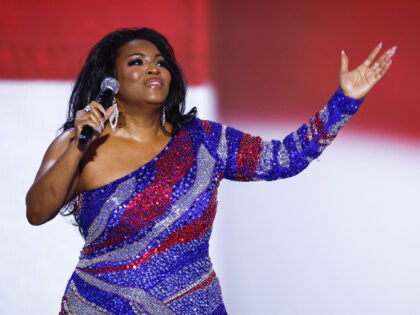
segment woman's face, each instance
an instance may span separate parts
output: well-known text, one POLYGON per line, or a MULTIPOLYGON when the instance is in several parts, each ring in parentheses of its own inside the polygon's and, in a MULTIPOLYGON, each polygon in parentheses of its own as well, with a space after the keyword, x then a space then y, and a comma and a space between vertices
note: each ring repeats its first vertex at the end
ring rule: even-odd
POLYGON ((119 91, 117 95, 117 99, 125 103, 150 104, 162 105, 168 96, 171 79, 171 75, 169 71, 166 67, 166 62, 155 45, 147 40, 141 40, 139 39, 128 42, 119 49, 116 64, 117 79, 120 85, 119 91))

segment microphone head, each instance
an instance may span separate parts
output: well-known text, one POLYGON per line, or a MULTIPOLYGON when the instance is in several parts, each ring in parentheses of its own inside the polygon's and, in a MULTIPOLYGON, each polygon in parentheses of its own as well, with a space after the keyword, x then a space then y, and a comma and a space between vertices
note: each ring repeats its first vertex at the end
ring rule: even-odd
POLYGON ((113 95, 116 95, 118 93, 120 85, 116 79, 112 77, 108 77, 104 79, 101 84, 101 90, 105 89, 109 89, 112 91, 113 95))

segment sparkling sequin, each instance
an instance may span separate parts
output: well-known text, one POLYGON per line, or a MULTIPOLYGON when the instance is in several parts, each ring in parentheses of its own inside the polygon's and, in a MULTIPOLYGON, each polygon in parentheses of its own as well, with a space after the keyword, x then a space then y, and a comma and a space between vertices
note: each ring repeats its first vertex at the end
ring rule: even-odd
POLYGON ((197 119, 183 126, 181 130, 155 158, 130 174, 97 189, 83 193, 75 198, 76 217, 81 226, 82 234, 86 241, 76 268, 69 281, 62 299, 60 314, 227 314, 223 302, 220 285, 209 256, 209 241, 216 212, 218 186, 222 178, 244 181, 267 180, 290 177, 300 172, 321 153, 357 109, 361 101, 347 98, 339 88, 325 108, 318 113, 308 122, 282 140, 265 141, 219 123, 197 119))
POLYGON ((258 137, 253 137, 248 134, 243 134, 240 145, 237 155, 237 164, 235 172, 235 180, 247 181, 252 180, 256 169, 257 169, 258 163, 259 158, 262 147, 263 141, 258 137))
POLYGON ((227 143, 226 136, 226 126, 222 126, 222 131, 219 144, 217 148, 217 153, 219 157, 225 165, 227 159, 228 153, 227 143))
POLYGON ((273 145, 271 141, 269 142, 264 142, 262 150, 258 168, 256 172, 260 176, 269 172, 272 166, 271 160, 272 162, 273 158, 273 145))
POLYGON ((342 119, 337 122, 329 127, 329 132, 332 134, 337 134, 340 129, 349 121, 352 116, 350 115, 343 115, 342 119))
POLYGON ((66 299, 63 299, 62 304, 62 310, 69 314, 87 314, 94 315, 107 314, 111 314, 111 313, 91 302, 82 297, 78 291, 75 284, 73 280, 71 280, 70 285, 70 290, 67 292, 66 299))
POLYGON ((85 247, 89 246, 105 229, 107 222, 112 211, 130 197, 134 190, 135 178, 131 178, 126 181, 119 184, 115 191, 105 203, 102 207, 100 215, 98 215, 90 226, 86 240, 85 247))

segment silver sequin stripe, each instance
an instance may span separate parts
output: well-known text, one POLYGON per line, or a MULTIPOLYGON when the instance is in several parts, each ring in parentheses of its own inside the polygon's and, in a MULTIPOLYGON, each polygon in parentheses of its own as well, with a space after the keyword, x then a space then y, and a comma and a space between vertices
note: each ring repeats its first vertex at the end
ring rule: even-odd
POLYGON ((129 300, 140 304, 145 310, 145 311, 155 315, 172 315, 177 313, 173 311, 162 302, 145 291, 139 288, 129 287, 124 287, 108 283, 86 273, 76 270, 76 274, 87 283, 100 289, 100 290, 108 292, 122 297, 129 300))
POLYGON ((126 246, 93 258, 91 259, 84 258, 79 260, 77 267, 82 268, 101 262, 108 261, 117 262, 115 261, 129 260, 135 258, 140 258, 139 253, 143 251, 149 244, 154 239, 161 233, 167 229, 180 217, 189 209, 195 200, 208 186, 211 180, 216 161, 210 154, 203 144, 201 145, 197 156, 197 173, 195 181, 189 191, 178 199, 172 207, 168 216, 156 224, 151 231, 140 240, 126 246))
POLYGON ((353 115, 343 115, 341 119, 337 122, 331 126, 330 126, 328 131, 332 134, 337 134, 340 129, 349 121, 352 116, 353 115))
POLYGON ((294 132, 293 133, 293 138, 295 142, 295 146, 298 152, 300 153, 302 150, 302 145, 300 141, 299 136, 296 131, 294 132))
POLYGON ((139 314, 143 315, 147 314, 143 311, 143 308, 137 303, 132 302, 130 301, 129 303, 132 308, 132 310, 133 310, 135 314, 139 314))
POLYGON ((116 208, 130 197, 134 191, 135 187, 136 177, 131 177, 131 178, 123 182, 118 185, 115 191, 108 199, 104 204, 101 210, 92 223, 89 228, 86 240, 84 247, 88 246, 102 234, 106 227, 108 223, 109 218, 115 208, 116 208))
MULTIPOLYGON (((267 173, 271 170, 271 162, 273 158, 273 146, 272 141, 264 141, 262 151, 260 155, 259 163, 258 168, 256 171, 256 175, 263 175, 267 173)), ((280 143, 279 151, 276 157, 279 165, 284 168, 288 168, 290 165, 290 161, 289 154, 286 148, 283 143, 280 143)))
POLYGON ((197 286, 206 280, 207 280, 213 271, 212 267, 209 272, 205 274, 199 279, 195 282, 186 287, 180 291, 179 291, 172 295, 166 298, 163 302, 166 304, 170 301, 175 299, 179 296, 187 292, 193 288, 197 286))
POLYGON ((327 123, 329 119, 329 115, 328 104, 319 112, 319 117, 324 124, 328 124, 327 123))
POLYGON ((271 167, 271 162, 273 158, 273 145, 271 141, 264 141, 262 150, 260 156, 258 169, 256 170, 256 174, 259 175, 263 175, 270 171, 271 167))
POLYGON ((226 134, 226 126, 224 125, 223 124, 221 134, 218 147, 217 148, 217 153, 220 159, 222 159, 224 167, 225 167, 227 159, 228 152, 226 134))
POLYGON ((76 286, 73 280, 71 280, 70 285, 70 289, 65 296, 68 300, 64 300, 63 305, 66 311, 70 312, 70 314, 78 314, 95 315, 112 314, 104 309, 89 301, 82 297, 78 291, 76 286))

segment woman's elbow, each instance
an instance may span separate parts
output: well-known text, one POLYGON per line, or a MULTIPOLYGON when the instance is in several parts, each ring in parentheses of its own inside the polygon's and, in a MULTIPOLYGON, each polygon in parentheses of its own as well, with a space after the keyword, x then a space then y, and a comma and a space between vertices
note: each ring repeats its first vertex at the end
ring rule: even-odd
POLYGON ((29 193, 26 197, 26 217, 28 221, 31 225, 37 226, 42 224, 48 221, 49 220, 45 220, 45 218, 39 206, 36 201, 32 200, 29 193))
POLYGON ((31 203, 27 195, 26 200, 26 217, 28 221, 31 225, 40 225, 43 223, 40 217, 37 213, 36 209, 31 203))

